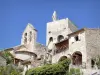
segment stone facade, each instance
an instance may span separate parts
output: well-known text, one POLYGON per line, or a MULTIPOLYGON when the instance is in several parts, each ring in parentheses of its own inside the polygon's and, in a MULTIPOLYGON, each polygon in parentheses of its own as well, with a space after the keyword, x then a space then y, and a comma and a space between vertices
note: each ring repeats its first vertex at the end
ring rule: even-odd
MULTIPOLYGON (((85 28, 78 30, 76 26, 67 18, 68 19, 60 19, 59 21, 58 17, 57 19, 53 20, 53 22, 51 22, 47 23, 47 36, 46 45, 49 47, 47 48, 53 52, 51 52, 52 56, 52 63, 57 63, 60 59, 61 58, 65 56, 72 59, 72 65, 78 65, 79 67, 79 64, 81 68, 89 68, 89 69, 93 67, 91 67, 92 65, 92 58, 96 58, 99 54, 100 56, 100 45, 99 47, 100 41, 99 42, 100 36, 100 29, 93 29, 85 28), (60 41, 58 40, 59 36, 60 34, 61 36, 60 41), (65 41, 68 40, 67 44, 63 42, 65 41), (62 48, 65 47, 64 49, 62 48), (59 45, 59 49, 58 47, 59 45)), ((57 14, 55 15, 57 16, 57 14)), ((53 15, 54 17, 54 14, 53 15)))
POLYGON ((70 33, 69 38, 69 54, 71 54, 73 56, 74 53, 77 52, 81 52, 82 56, 82 63, 86 62, 86 57, 87 59, 86 52, 86 43, 85 34, 84 30, 81 31, 73 34, 72 32, 72 36, 70 33), (78 39, 76 41, 76 36, 78 39))
POLYGON ((47 45, 49 45, 51 36, 53 39, 53 43, 57 43, 58 42, 58 38, 61 34, 64 38, 62 39, 68 38, 68 36, 67 35, 77 30, 77 27, 74 25, 72 23, 68 18, 64 19, 58 20, 51 22, 47 23, 47 31, 46 35, 47 33, 46 39, 47 37, 46 44, 47 45))
POLYGON ((15 59, 15 64, 19 64, 20 63, 25 66, 25 71, 27 65, 30 66, 26 69, 29 69, 31 67, 35 67, 40 66, 44 64, 44 60, 48 63, 57 63, 60 59, 64 57, 72 59, 71 60, 71 66, 73 67, 77 66, 83 68, 91 69, 92 68, 91 65, 93 65, 92 62, 92 58, 96 58, 99 54, 100 56, 100 29, 93 29, 85 28, 78 30, 77 26, 72 23, 68 18, 62 19, 58 19, 56 12, 55 10, 52 17, 53 21, 52 22, 48 22, 47 24, 46 39, 46 46, 43 45, 37 42, 37 31, 33 26, 32 24, 28 23, 27 27, 25 29, 22 35, 21 44, 21 45, 16 46, 12 48, 6 49, 6 51, 9 51, 14 55, 15 59))
POLYGON ((100 29, 88 29, 85 31, 86 35, 86 49, 87 53, 86 51, 87 55, 87 61, 89 62, 88 65, 90 68, 91 66, 92 61, 91 63, 92 58, 96 58, 96 57, 100 56, 100 29))
POLYGON ((47 47, 42 44, 38 43, 36 39, 37 39, 37 31, 33 26, 32 24, 28 23, 28 24, 25 29, 23 33, 22 34, 21 45, 16 46, 11 48, 5 49, 5 51, 9 51, 14 57, 15 58, 14 63, 19 66, 23 66, 25 70, 30 68, 39 66, 43 65, 43 59, 45 59, 46 50, 49 49, 47 47))

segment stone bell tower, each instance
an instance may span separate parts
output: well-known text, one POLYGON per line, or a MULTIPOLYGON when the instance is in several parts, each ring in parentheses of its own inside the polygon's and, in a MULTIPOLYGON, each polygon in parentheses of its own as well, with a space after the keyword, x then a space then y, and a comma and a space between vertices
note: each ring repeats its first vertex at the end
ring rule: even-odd
POLYGON ((32 24, 28 23, 22 35, 21 44, 22 45, 28 46, 26 47, 29 48, 28 50, 33 52, 35 48, 36 41, 37 37, 37 31, 33 26, 32 24))

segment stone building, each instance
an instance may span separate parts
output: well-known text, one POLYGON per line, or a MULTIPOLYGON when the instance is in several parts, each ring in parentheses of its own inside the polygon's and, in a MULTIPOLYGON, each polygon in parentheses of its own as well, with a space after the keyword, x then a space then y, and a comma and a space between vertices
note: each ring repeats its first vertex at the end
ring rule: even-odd
POLYGON ((73 67, 77 66, 77 67, 90 69, 95 67, 95 61, 91 59, 94 58, 96 58, 99 54, 100 56, 100 29, 95 29, 85 28, 78 30, 78 27, 71 22, 68 18, 62 19, 58 19, 56 12, 55 10, 52 17, 52 20, 54 21, 47 23, 46 40, 46 46, 45 46, 41 44, 36 41, 37 37, 37 31, 33 26, 32 24, 28 23, 28 24, 24 31, 22 35, 21 44, 21 45, 6 49, 6 51, 9 51, 14 55, 15 59, 14 63, 18 65, 22 65, 25 66, 25 70, 26 68, 28 69, 32 67, 35 67, 43 65, 45 62, 48 63, 56 63, 62 58, 70 58, 71 60, 71 67, 73 67))
POLYGON ((68 18, 64 19, 60 19, 60 21, 57 17, 57 15, 55 11, 53 14, 53 20, 52 22, 48 22, 47 25, 47 33, 46 38, 47 36, 46 45, 47 45, 49 50, 48 51, 52 56, 52 63, 56 63, 62 58, 71 58, 72 62, 71 63, 71 67, 75 67, 76 66, 78 67, 90 69, 96 67, 95 65, 95 61, 92 59, 95 58, 100 55, 100 29, 95 29, 85 28, 78 30, 77 26, 72 23, 68 18))
POLYGON ((29 69, 30 68, 39 66, 43 65, 43 60, 46 53, 45 53, 47 49, 47 47, 42 44, 41 44, 36 41, 37 37, 37 31, 33 26, 32 24, 28 23, 28 24, 25 29, 23 33, 22 34, 21 45, 16 46, 11 48, 5 49, 5 51, 9 51, 14 57, 15 58, 14 63, 19 66, 24 66, 25 69, 29 69))

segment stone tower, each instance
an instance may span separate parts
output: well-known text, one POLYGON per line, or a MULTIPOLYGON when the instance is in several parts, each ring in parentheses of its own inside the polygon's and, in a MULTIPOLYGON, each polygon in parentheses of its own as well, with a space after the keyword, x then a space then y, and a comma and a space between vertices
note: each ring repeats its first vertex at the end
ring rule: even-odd
POLYGON ((22 35, 21 44, 22 45, 27 45, 25 46, 29 49, 26 49, 33 52, 34 49, 35 51, 35 47, 37 35, 37 31, 33 26, 32 24, 28 23, 28 24, 25 29, 22 35))
POLYGON ((50 50, 51 49, 52 49, 54 43, 57 43, 63 40, 68 38, 67 34, 68 36, 68 34, 73 32, 77 30, 77 27, 67 18, 58 20, 60 19, 57 18, 57 14, 55 10, 52 16, 52 20, 54 20, 52 22, 48 22, 47 25, 47 31, 46 35, 47 33, 46 37, 47 41, 46 39, 46 44, 50 50))

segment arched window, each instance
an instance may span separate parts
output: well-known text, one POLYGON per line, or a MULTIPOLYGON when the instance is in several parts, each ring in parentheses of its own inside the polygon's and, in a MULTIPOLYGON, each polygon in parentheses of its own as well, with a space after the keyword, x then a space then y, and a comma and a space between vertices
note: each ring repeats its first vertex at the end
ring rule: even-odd
POLYGON ((25 36, 27 36, 27 33, 25 33, 25 36))
POLYGON ((58 41, 59 42, 63 40, 65 38, 63 37, 65 36, 59 35, 57 39, 58 41))
POLYGON ((27 33, 25 33, 24 36, 24 42, 26 45, 27 41, 27 33))
POLYGON ((50 37, 49 40, 49 42, 53 41, 53 37, 50 37))
POLYGON ((92 58, 91 60, 91 67, 93 68, 95 64, 95 62, 92 58))
POLYGON ((30 37, 29 39, 31 43, 32 39, 32 32, 30 30, 30 36, 29 34, 30 37))
POLYGON ((73 53, 72 57, 72 61, 73 65, 82 65, 82 53, 78 51, 77 51, 73 53))
POLYGON ((53 45, 53 37, 51 37, 49 38, 48 47, 50 49, 52 49, 53 45))

